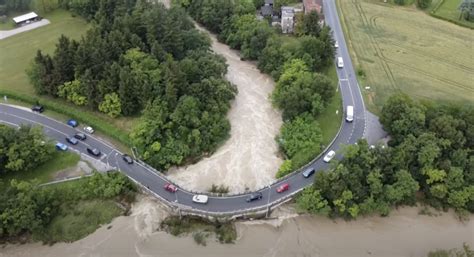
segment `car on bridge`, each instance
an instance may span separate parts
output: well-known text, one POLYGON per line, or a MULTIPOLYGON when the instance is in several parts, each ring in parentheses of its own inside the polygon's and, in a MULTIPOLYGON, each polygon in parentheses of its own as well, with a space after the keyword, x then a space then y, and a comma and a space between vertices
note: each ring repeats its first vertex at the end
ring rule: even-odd
POLYGON ((196 203, 206 204, 208 201, 208 196, 206 195, 195 195, 192 197, 192 201, 196 203))
POLYGON ((278 187, 276 190, 277 193, 281 193, 288 190, 289 188, 289 183, 284 183, 279 186, 278 187))
POLYGON ((178 189, 175 185, 168 183, 166 184, 165 184, 164 188, 165 190, 173 193, 177 191, 178 189))
POLYGON ((75 120, 73 119, 71 119, 67 121, 67 125, 68 125, 74 128, 78 126, 79 123, 75 120))
POLYGON ((71 144, 73 145, 77 145, 79 141, 77 141, 79 140, 73 137, 66 137, 66 141, 71 144))
POLYGON ((92 155, 97 157, 101 155, 101 152, 97 149, 95 148, 91 148, 87 147, 87 152, 92 155))
POLYGON ((246 199, 247 202, 251 202, 257 200, 259 200, 263 198, 263 194, 261 192, 257 192, 252 194, 246 199))
POLYGON ((323 159, 324 162, 328 163, 332 160, 336 153, 334 153, 336 152, 332 150, 328 152, 323 159))
POLYGON ((123 153, 122 158, 125 162, 129 164, 133 164, 133 158, 126 154, 124 154, 123 153))
POLYGON ((80 140, 84 141, 87 137, 84 133, 76 133, 74 136, 75 138, 80 140))
POLYGON ((315 169, 313 168, 309 168, 305 170, 302 174, 304 178, 307 178, 311 176, 315 173, 315 169))
POLYGON ((42 113, 44 111, 44 107, 40 105, 36 105, 34 106, 30 109, 34 112, 42 113))
POLYGON ((62 143, 58 142, 56 145, 56 149, 59 150, 63 151, 67 151, 68 147, 68 146, 62 143))

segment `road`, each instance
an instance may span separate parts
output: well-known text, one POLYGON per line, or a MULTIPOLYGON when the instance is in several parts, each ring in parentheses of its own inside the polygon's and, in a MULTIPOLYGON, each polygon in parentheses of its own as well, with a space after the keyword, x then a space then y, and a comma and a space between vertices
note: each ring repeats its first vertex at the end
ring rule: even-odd
MULTIPOLYGON (((163 188, 167 181, 166 177, 157 171, 136 162, 130 166, 121 159, 121 153, 111 145, 93 136, 89 136, 88 139, 75 146, 69 146, 87 156, 86 147, 90 146, 101 150, 102 154, 98 159, 113 168, 118 169, 137 182, 145 186, 158 197, 184 209, 192 209, 207 212, 211 214, 228 214, 238 212, 246 212, 258 208, 264 208, 270 204, 280 202, 313 183, 313 178, 304 178, 298 171, 282 180, 259 190, 263 195, 263 199, 247 203, 245 200, 249 194, 221 197, 209 197, 208 204, 199 204, 192 201, 193 193, 180 188, 176 193, 170 193, 163 188), (285 192, 276 194, 276 188, 283 183, 290 183, 290 188, 285 192)), ((339 89, 341 93, 344 107, 348 105, 354 105, 354 121, 350 123, 343 121, 340 131, 327 151, 331 150, 338 151, 344 144, 353 144, 363 136, 366 124, 365 119, 365 109, 363 99, 359 88, 340 24, 336 9, 335 2, 327 0, 324 4, 326 23, 333 29, 335 39, 340 43, 336 55, 344 58, 344 68, 337 68, 339 80, 339 89)), ((64 122, 60 122, 39 114, 26 110, 0 104, 0 122, 14 126, 25 124, 40 125, 44 127, 45 135, 59 142, 66 143, 65 137, 72 135, 79 130, 67 126, 64 122)), ((308 165, 308 168, 313 168, 317 171, 328 169, 328 165, 320 158, 308 165)))

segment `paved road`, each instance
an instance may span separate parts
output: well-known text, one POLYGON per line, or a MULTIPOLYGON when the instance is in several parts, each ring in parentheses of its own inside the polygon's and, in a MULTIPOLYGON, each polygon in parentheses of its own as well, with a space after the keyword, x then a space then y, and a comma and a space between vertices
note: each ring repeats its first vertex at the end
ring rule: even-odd
MULTIPOLYGON (((305 178, 298 172, 261 190, 263 199, 248 203, 245 200, 248 194, 225 197, 210 197, 208 203, 204 205, 192 202, 193 193, 180 189, 175 193, 164 191, 163 186, 168 182, 164 176, 152 169, 138 163, 129 165, 121 159, 121 153, 109 144, 90 135, 87 140, 71 147, 86 155, 86 147, 89 146, 100 149, 103 154, 98 158, 103 162, 108 164, 112 168, 119 169, 137 182, 149 188, 155 195, 182 207, 213 213, 229 213, 266 206, 271 203, 275 203, 299 191, 313 182, 312 178, 305 178), (276 193, 276 188, 283 183, 289 183, 290 187, 288 191, 280 194, 276 193)), ((339 89, 342 94, 343 106, 354 105, 354 122, 348 123, 343 121, 340 132, 328 150, 339 150, 341 145, 354 143, 363 136, 366 124, 364 103, 361 95, 339 22, 334 0, 324 1, 324 7, 327 24, 333 28, 335 38, 340 44, 336 55, 344 58, 344 68, 337 71, 340 82, 339 89)), ((0 122, 12 125, 23 124, 43 125, 46 135, 58 141, 65 143, 65 137, 74 134, 77 130, 66 125, 66 124, 26 110, 0 104, 0 122)), ((309 164, 308 168, 313 168, 317 171, 327 169, 329 165, 320 158, 309 164)))

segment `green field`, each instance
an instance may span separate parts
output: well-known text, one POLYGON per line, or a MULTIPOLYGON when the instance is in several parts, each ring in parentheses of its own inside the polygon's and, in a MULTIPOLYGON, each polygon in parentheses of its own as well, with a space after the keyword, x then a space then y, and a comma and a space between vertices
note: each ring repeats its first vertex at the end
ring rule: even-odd
MULTIPOLYGON (((432 10, 435 17, 440 17, 454 22, 467 27, 474 28, 474 22, 465 20, 466 19, 460 18, 461 13, 458 9, 458 8, 461 2, 461 0, 440 0, 442 1, 438 1, 440 5, 439 6, 435 6, 436 10, 432 10)), ((435 1, 433 1, 433 5, 435 5, 435 1)))
POLYGON ((360 82, 367 105, 371 111, 378 112, 385 101, 393 92, 401 91, 418 98, 444 101, 449 100, 456 100, 470 102, 474 102, 474 53, 472 49, 472 40, 474 36, 474 31, 442 20, 436 19, 412 7, 401 7, 383 4, 377 1, 361 0, 338 0, 338 9, 355 68, 364 72, 366 76, 359 76, 360 82), (371 87, 367 91, 364 87, 371 87))
POLYGON ((8 173, 3 176, 0 176, 0 179, 4 179, 6 181, 13 179, 22 180, 31 180, 36 179, 40 183, 45 183, 53 180, 55 174, 59 171, 72 167, 76 165, 80 159, 79 155, 69 152, 63 152, 55 151, 51 159, 42 165, 38 166, 34 170, 26 171, 14 172, 8 173))

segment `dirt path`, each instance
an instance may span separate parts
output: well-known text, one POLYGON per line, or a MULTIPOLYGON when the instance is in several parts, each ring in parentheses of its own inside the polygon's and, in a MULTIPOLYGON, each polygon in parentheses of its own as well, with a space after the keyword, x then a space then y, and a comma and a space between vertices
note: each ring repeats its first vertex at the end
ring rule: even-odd
POLYGON ((31 30, 50 24, 50 21, 46 19, 42 19, 41 21, 34 22, 30 24, 17 28, 9 30, 0 30, 0 40, 13 36, 17 34, 25 32, 31 30))
POLYGON ((70 244, 60 243, 50 246, 39 243, 20 245, 7 245, 0 249, 0 257, 61 257, 65 256, 78 257, 100 257, 104 256, 125 257, 164 256, 227 257, 354 257, 382 256, 387 257, 425 257, 430 250, 438 249, 460 248, 464 241, 474 247, 474 215, 470 216, 471 220, 462 224, 451 212, 436 216, 418 215, 418 208, 401 208, 391 213, 389 217, 384 218, 378 217, 362 218, 355 221, 332 220, 325 218, 294 215, 292 209, 285 205, 278 215, 288 216, 282 220, 237 222, 238 238, 235 244, 225 245, 217 243, 212 239, 208 239, 206 247, 197 245, 190 236, 176 237, 156 230, 161 220, 169 214, 151 198, 144 198, 133 206, 131 216, 117 218, 110 225, 104 226, 86 238, 70 244))
MULTIPOLYGON (((282 123, 281 114, 272 107, 269 97, 274 87, 274 81, 268 76, 262 73, 250 62, 241 61, 237 51, 232 50, 227 46, 218 42, 214 36, 210 35, 212 39, 212 49, 225 57, 229 66, 226 78, 238 87, 238 93, 227 116, 231 124, 230 138, 210 157, 202 160, 196 164, 185 167, 174 168, 169 170, 169 178, 186 189, 204 191, 210 188, 212 184, 228 186, 231 192, 242 192, 248 189, 252 190, 263 187, 272 181, 282 161, 277 155, 278 147, 275 138, 282 123)), ((204 28, 198 27, 201 31, 207 32, 204 28)))

